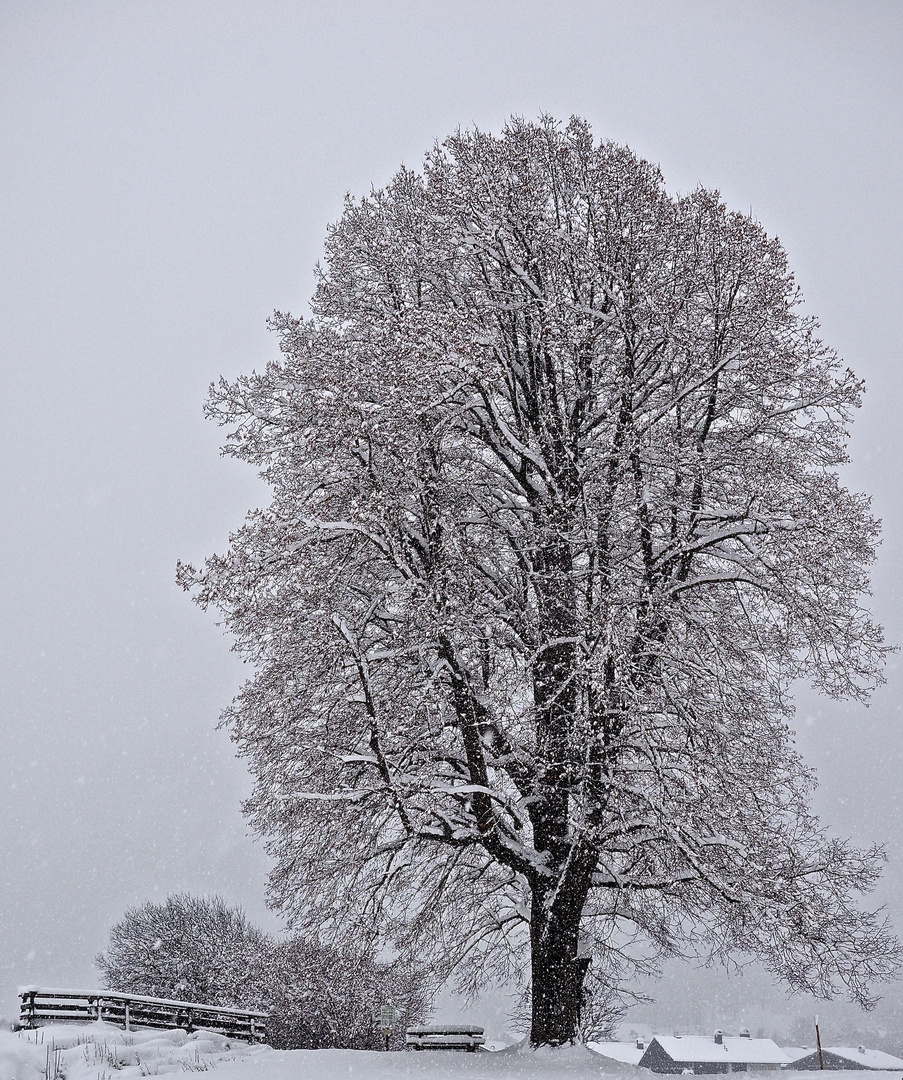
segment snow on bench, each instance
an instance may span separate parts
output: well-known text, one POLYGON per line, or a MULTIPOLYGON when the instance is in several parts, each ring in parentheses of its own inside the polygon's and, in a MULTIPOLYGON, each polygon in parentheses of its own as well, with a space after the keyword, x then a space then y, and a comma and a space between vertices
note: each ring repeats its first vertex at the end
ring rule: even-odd
POLYGON ((268 1013, 255 1010, 247 1010, 109 991, 83 991, 25 987, 20 989, 20 1028, 31 1029, 53 1023, 88 1023, 100 1021, 121 1025, 128 1031, 134 1027, 164 1029, 207 1030, 229 1037, 254 1042, 265 1042, 268 1013))
POLYGON ((465 1050, 472 1053, 485 1042, 484 1028, 466 1025, 428 1025, 407 1028, 405 1042, 407 1047, 416 1050, 428 1049, 443 1050, 465 1050))

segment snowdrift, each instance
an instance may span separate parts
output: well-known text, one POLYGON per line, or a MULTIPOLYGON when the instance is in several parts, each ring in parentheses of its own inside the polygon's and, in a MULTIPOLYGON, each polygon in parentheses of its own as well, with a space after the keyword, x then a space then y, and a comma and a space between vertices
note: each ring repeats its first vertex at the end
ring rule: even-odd
MULTIPOLYGON (((631 1065, 605 1061, 584 1046, 534 1052, 520 1046, 494 1053, 475 1053, 428 1051, 389 1052, 336 1050, 302 1051, 278 1051, 264 1045, 253 1045, 209 1032, 139 1030, 128 1032, 103 1022, 84 1026, 60 1025, 19 1032, 0 1031, 0 1080, 124 1080, 152 1076, 184 1076, 188 1073, 215 1071, 215 1080, 600 1080, 608 1075, 623 1080, 650 1080, 655 1074, 631 1065)), ((832 1080, 861 1080, 862 1072, 832 1072, 832 1080)), ((875 1076, 899 1078, 899 1073, 879 1073, 875 1076)), ((792 1073, 799 1080, 812 1074, 792 1073)))

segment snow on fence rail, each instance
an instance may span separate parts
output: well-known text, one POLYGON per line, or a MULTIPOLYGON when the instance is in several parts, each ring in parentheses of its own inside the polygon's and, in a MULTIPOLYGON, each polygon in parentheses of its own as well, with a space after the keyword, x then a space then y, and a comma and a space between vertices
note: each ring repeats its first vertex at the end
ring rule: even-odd
POLYGON ((121 1024, 127 1031, 136 1026, 164 1029, 208 1030, 230 1037, 255 1042, 266 1042, 267 1013, 108 991, 90 992, 29 987, 20 990, 20 1027, 31 1029, 55 1022, 85 1023, 99 1021, 121 1024))

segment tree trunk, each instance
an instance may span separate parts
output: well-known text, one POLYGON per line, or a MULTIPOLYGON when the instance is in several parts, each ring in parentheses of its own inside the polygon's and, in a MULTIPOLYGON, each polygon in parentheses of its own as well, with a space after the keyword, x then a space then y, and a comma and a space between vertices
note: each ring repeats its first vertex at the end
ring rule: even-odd
POLYGON ((567 905, 564 911, 553 908, 551 913, 546 910, 541 896, 534 894, 531 917, 531 970, 532 1008, 530 1041, 532 1046, 547 1045, 556 1046, 575 1041, 578 1035, 584 982, 591 960, 577 956, 581 906, 567 905))

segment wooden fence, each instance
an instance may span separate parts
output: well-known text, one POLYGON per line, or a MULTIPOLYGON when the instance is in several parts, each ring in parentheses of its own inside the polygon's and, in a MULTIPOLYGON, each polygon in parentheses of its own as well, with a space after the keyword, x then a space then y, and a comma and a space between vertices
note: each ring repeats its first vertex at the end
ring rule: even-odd
POLYGON ((31 1029, 53 1023, 86 1023, 102 1021, 120 1025, 129 1030, 135 1028, 184 1029, 190 1032, 201 1029, 252 1042, 266 1042, 266 1012, 230 1008, 108 991, 90 992, 36 988, 27 988, 20 991, 20 1027, 31 1029))

